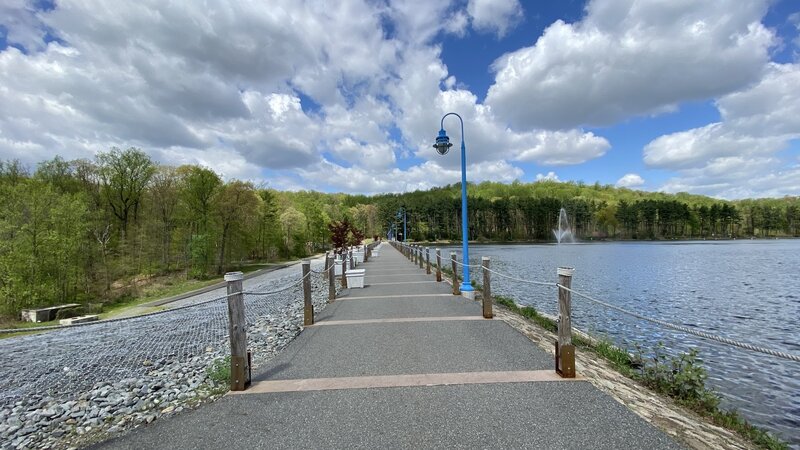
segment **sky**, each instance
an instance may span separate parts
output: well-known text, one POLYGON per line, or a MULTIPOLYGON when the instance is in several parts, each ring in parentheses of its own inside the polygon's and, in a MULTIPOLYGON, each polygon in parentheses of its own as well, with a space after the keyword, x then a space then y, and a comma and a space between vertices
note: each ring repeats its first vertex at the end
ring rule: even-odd
POLYGON ((443 125, 455 147, 442 157, 432 147, 444 114, 454 112, 463 118, 468 181, 531 182, 543 179, 607 184, 650 191, 687 192, 727 199, 800 195, 800 3, 796 0, 562 0, 336 0, 204 1, 4 0, 0 4, 0 160, 19 160, 30 168, 57 155, 67 160, 92 157, 113 147, 138 147, 164 165, 201 164, 230 179, 250 180, 276 189, 373 194, 427 189, 460 181, 461 122, 449 115, 443 125))

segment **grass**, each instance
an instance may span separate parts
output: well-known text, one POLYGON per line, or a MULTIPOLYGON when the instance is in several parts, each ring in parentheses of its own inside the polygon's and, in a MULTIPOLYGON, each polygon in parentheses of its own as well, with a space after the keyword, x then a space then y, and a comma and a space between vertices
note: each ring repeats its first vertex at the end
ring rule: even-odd
POLYGON ((225 356, 225 357, 214 360, 210 366, 206 370, 208 376, 213 383, 217 385, 221 384, 229 387, 231 376, 231 360, 230 356, 225 356))
MULTIPOLYGON (((223 282, 222 277, 203 280, 191 279, 186 279, 184 273, 175 273, 152 278, 143 286, 138 286, 133 293, 120 296, 115 299, 92 305, 84 305, 84 307, 97 306, 86 313, 99 314, 101 320, 118 317, 133 309, 150 302, 190 292, 223 282)), ((21 321, 6 317, 0 319, 0 328, 26 330, 19 333, 0 334, 0 339, 36 333, 36 328, 60 325, 58 320, 37 323, 21 321)), ((268 267, 279 265, 286 262, 281 261, 276 263, 264 263, 246 264, 237 269, 248 274, 268 267)), ((160 305, 149 308, 142 308, 137 315, 153 312, 166 309, 160 305)))
MULTIPOLYGON (((723 410, 719 408, 720 398, 718 394, 706 386, 707 372, 699 358, 699 353, 696 349, 673 357, 667 354, 662 343, 659 343, 651 354, 645 355, 643 349, 638 346, 633 354, 616 346, 606 339, 597 341, 573 335, 573 342, 576 346, 593 353, 608 361, 613 368, 622 374, 641 383, 656 392, 671 398, 677 403, 690 409, 718 425, 734 431, 747 440, 761 448, 771 450, 788 450, 788 444, 770 433, 749 423, 736 411, 723 410)), ((532 306, 520 307, 512 299, 501 296, 494 296, 495 302, 522 316, 531 320, 547 331, 557 334, 557 322, 540 314, 532 306)))

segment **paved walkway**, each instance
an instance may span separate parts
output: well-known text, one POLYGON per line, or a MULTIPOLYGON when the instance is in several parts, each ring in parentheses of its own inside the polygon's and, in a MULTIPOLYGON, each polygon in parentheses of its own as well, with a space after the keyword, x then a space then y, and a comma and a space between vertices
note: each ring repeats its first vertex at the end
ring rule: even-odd
POLYGON ((563 380, 554 376, 552 357, 503 321, 482 319, 480 303, 451 295, 451 285, 438 282, 385 243, 380 255, 359 267, 366 269, 366 288, 350 289, 316 316, 316 325, 307 328, 254 378, 253 386, 244 393, 228 395, 212 404, 150 425, 97 446, 116 449, 279 448, 435 448, 670 449, 683 447, 584 380, 563 380))

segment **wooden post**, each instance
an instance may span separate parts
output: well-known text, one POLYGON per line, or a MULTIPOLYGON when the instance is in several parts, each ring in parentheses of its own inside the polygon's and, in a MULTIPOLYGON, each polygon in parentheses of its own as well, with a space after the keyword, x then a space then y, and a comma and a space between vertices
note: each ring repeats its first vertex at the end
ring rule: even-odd
POLYGON ((490 257, 482 257, 483 277, 483 317, 489 319, 493 318, 493 301, 491 295, 491 288, 489 267, 490 267, 490 257))
POLYGON ((330 303, 335 300, 335 266, 334 257, 332 254, 330 261, 327 272, 329 296, 328 294, 328 302, 330 303))
POLYGON ((302 263, 303 288, 304 300, 304 326, 314 325, 314 307, 311 300, 311 293, 310 260, 303 260, 302 263))
POLYGON ((456 253, 452 252, 450 253, 451 259, 452 270, 453 276, 452 274, 453 295, 460 295, 460 291, 457 272, 456 253))
POLYGON ((348 264, 346 256, 346 251, 342 256, 342 269, 341 280, 341 284, 343 288, 348 288, 346 275, 347 265, 348 264))
POLYGON ((442 266, 441 251, 438 247, 436 250, 436 281, 441 283, 442 279, 442 273, 441 268, 442 266))
POLYGON ((414 264, 415 265, 417 264, 418 256, 418 246, 415 244, 412 248, 412 253, 413 257, 412 261, 414 264))
POLYGON ((424 266, 423 249, 422 245, 418 246, 418 257, 419 267, 421 270, 424 266))
POLYGON ((225 274, 224 279, 227 283, 228 303, 229 334, 231 351, 231 391, 244 391, 250 383, 250 371, 247 354, 247 339, 246 332, 247 328, 243 298, 243 272, 229 272, 225 274))
POLYGON ((367 262, 370 255, 370 246, 368 245, 364 245, 364 260, 365 264, 367 262))
POLYGON ((350 269, 354 269, 356 268, 355 261, 353 257, 353 252, 354 251, 350 250, 348 251, 348 255, 350 263, 350 269))
POLYGON ((559 279, 558 297, 559 309, 558 332, 558 339, 555 344, 556 350, 556 372, 564 378, 575 378, 575 348, 571 340, 571 292, 565 289, 571 288, 571 280, 575 269, 567 267, 559 267, 557 271, 559 279))
POLYGON ((426 258, 425 256, 426 262, 426 274, 431 274, 430 252, 430 247, 425 247, 425 252, 426 258))

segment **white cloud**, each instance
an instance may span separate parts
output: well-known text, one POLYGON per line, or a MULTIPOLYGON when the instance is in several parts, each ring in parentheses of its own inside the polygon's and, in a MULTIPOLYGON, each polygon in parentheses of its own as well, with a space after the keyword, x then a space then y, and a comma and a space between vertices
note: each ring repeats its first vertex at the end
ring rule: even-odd
POLYGON ((556 173, 552 171, 551 171, 546 174, 547 175, 539 173, 536 176, 536 181, 560 181, 560 180, 556 173))
POLYGON ((638 0, 593 0, 586 6, 586 17, 573 25, 558 21, 549 26, 534 46, 511 52, 498 59, 492 67, 496 72, 495 84, 490 87, 486 101, 498 116, 518 128, 540 127, 561 129, 584 125, 609 125, 633 115, 653 114, 672 110, 682 101, 718 96, 741 88, 757 80, 769 58, 769 49, 775 41, 774 33, 759 23, 768 6, 767 0, 744 2, 732 0, 708 2, 681 1, 653 2, 638 0))
POLYGON ((794 140, 800 139, 800 78, 800 64, 770 64, 764 77, 753 86, 722 97, 716 101, 723 121, 701 127, 662 136, 647 144, 644 149, 644 162, 652 167, 679 171, 680 175, 668 181, 662 189, 673 192, 683 190, 730 198, 773 195, 790 195, 800 193, 800 177, 795 163, 786 161, 780 154, 794 140))
POLYGON ((499 37, 503 37, 507 31, 517 25, 523 19, 523 10, 518 0, 470 0, 467 6, 467 11, 472 20, 472 26, 479 31, 486 31, 496 33, 499 37))
POLYGON ((34 7, 29 0, 4 0, 0 5, 0 25, 6 29, 6 42, 21 46, 28 51, 36 51, 40 50, 44 47, 43 40, 46 33, 46 28, 41 22, 34 7))
POLYGON ((616 187, 624 187, 628 188, 635 187, 643 185, 645 181, 640 175, 633 173, 629 173, 620 178, 616 183, 616 187))

